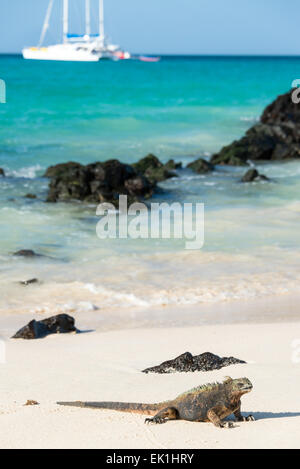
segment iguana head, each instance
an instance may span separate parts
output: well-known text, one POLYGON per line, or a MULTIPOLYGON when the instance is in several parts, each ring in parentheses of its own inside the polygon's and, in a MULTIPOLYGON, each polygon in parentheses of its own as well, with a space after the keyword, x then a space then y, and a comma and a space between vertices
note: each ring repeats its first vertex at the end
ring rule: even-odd
POLYGON ((240 394, 242 395, 248 393, 252 390, 253 386, 251 382, 248 378, 244 377, 244 378, 233 379, 229 377, 226 377, 225 381, 224 379, 224 384, 230 388, 231 392, 240 394))

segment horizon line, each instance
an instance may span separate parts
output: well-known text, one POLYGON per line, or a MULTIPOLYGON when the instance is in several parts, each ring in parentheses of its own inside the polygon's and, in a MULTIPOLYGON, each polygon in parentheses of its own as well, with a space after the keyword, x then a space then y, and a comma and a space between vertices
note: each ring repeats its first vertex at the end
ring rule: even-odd
MULTIPOLYGON (((142 56, 144 55, 149 56, 172 57, 247 57, 252 58, 250 57, 257 58, 288 58, 286 57, 295 58, 300 58, 300 54, 238 54, 230 53, 226 54, 216 53, 211 53, 207 54, 201 53, 197 54, 191 53, 155 53, 157 52, 150 53, 146 53, 139 52, 131 54, 134 56, 142 56)), ((0 52, 0 56, 18 56, 22 57, 22 52, 0 52)))

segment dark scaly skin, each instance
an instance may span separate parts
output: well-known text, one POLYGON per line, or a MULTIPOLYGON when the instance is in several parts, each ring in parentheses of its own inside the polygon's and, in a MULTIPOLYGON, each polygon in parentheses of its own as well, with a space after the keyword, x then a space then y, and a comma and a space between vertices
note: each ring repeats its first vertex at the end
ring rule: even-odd
POLYGON ((209 422, 220 428, 227 427, 231 427, 232 423, 222 421, 227 417, 234 413, 236 421, 254 421, 253 416, 243 417, 241 413, 241 397, 252 390, 252 384, 248 378, 235 379, 227 378, 223 383, 216 383, 200 386, 182 394, 173 400, 155 404, 126 403, 116 402, 59 402, 58 405, 77 406, 75 407, 106 409, 116 410, 124 412, 135 412, 149 415, 153 415, 153 418, 146 418, 145 423, 163 423, 169 420, 175 420, 179 419, 188 421, 209 422))

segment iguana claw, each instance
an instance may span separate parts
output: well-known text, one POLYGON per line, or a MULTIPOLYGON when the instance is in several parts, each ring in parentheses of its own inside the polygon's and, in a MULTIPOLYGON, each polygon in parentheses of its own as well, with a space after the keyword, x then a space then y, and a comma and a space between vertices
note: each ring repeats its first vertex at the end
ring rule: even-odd
POLYGON ((222 423, 222 428, 227 428, 229 429, 234 428, 234 424, 231 422, 226 422, 222 423))
POLYGON ((147 424, 151 423, 156 424, 162 424, 166 422, 167 420, 163 418, 159 417, 154 417, 152 418, 146 418, 144 423, 147 424))

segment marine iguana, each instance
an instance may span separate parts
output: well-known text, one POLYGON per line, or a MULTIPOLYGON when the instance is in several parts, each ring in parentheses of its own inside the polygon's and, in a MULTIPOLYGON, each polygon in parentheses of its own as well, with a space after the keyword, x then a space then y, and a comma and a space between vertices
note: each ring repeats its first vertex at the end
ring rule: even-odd
POLYGON ((178 419, 190 421, 205 422, 211 422, 217 427, 223 428, 225 427, 229 428, 234 425, 230 422, 224 422, 223 420, 233 413, 237 421, 253 421, 254 417, 250 415, 244 418, 241 413, 241 397, 252 390, 253 386, 248 378, 233 379, 228 377, 221 383, 213 383, 197 387, 182 394, 173 400, 152 404, 112 402, 58 402, 59 405, 99 409, 108 409, 126 412, 132 412, 149 415, 153 415, 153 418, 147 418, 144 423, 149 423, 162 424, 169 420, 174 420, 178 419))

